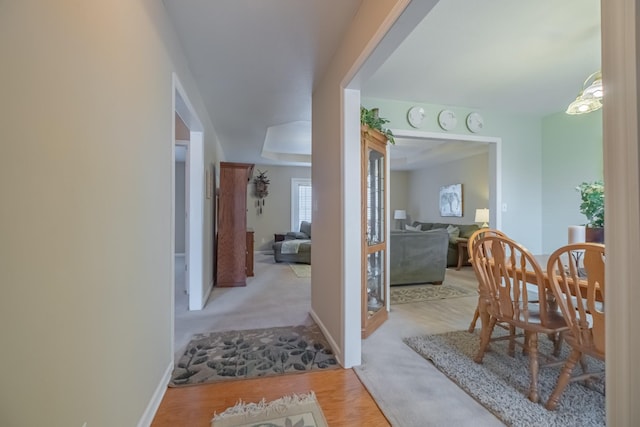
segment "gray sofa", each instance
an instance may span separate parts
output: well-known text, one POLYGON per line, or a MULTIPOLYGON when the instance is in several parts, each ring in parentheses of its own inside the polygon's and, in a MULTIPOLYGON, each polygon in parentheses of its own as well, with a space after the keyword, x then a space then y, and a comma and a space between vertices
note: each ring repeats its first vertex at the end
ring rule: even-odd
POLYGON ((274 252, 274 258, 276 262, 288 262, 310 264, 311 262, 311 223, 306 221, 302 221, 300 227, 300 231, 296 232, 287 232, 284 241, 274 242, 272 247, 274 252))
POLYGON ((436 229, 428 231, 392 231, 390 235, 390 285, 399 285, 423 283, 441 284, 444 280, 447 264, 447 251, 449 240, 449 235, 445 229, 436 229))
POLYGON ((460 224, 438 223, 421 222, 415 221, 412 226, 421 225, 421 230, 426 231, 436 229, 446 229, 450 225, 458 228, 459 233, 456 237, 450 236, 447 253, 447 267, 455 267, 458 263, 458 251, 457 242, 460 240, 466 240, 480 227, 476 224, 460 224))

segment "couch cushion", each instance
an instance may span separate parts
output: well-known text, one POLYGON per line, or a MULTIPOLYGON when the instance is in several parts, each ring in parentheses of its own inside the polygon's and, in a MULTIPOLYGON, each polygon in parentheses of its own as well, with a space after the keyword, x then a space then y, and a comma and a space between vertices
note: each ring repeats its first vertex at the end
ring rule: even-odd
POLYGON ((432 229, 432 223, 428 223, 415 221, 413 223, 414 228, 415 226, 416 228, 419 224, 421 227, 421 231, 426 231, 432 229))
POLYGON ((422 226, 423 225, 419 224, 416 226, 405 225, 405 230, 410 231, 420 231, 422 230, 422 226))
POLYGON ((449 241, 452 243, 456 243, 460 233, 460 229, 457 226, 449 225, 446 229, 449 235, 449 241))
POLYGON ((474 232, 480 228, 477 224, 458 224, 460 225, 456 225, 460 230, 460 232, 459 237, 468 239, 474 232))
POLYGON ((300 232, 304 233, 309 237, 307 238, 311 238, 311 223, 306 221, 302 221, 300 227, 300 232))

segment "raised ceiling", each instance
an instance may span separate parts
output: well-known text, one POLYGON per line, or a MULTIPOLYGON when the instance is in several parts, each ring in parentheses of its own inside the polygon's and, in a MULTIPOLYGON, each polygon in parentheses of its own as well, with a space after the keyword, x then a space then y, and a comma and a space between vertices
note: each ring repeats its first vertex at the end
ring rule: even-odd
MULTIPOLYGON (((544 115, 561 111, 575 98, 585 78, 600 67, 600 0, 544 0, 521 2, 510 0, 444 0, 439 2, 380 68, 362 87, 362 96, 527 114, 544 115)), ((298 164, 310 150, 310 140, 301 137, 302 123, 311 121, 311 94, 315 83, 326 69, 361 1, 357 0, 217 0, 163 0, 173 23, 227 159, 231 161, 270 164, 298 164), (267 134, 278 135, 278 140, 268 143, 267 134), (294 131, 287 137, 286 127, 294 131)))

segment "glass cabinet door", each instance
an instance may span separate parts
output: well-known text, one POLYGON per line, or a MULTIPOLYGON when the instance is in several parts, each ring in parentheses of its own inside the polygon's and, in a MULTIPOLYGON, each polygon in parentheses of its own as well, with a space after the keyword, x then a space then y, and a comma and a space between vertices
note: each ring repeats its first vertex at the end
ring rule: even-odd
POLYGON ((369 245, 375 245, 384 242, 385 232, 385 183, 385 159, 384 154, 369 147, 367 155, 368 159, 367 164, 368 169, 366 177, 367 181, 367 212, 366 212, 368 228, 367 239, 369 245))
POLYGON ((364 126, 361 131, 362 147, 362 222, 363 226, 362 233, 363 244, 362 251, 362 337, 366 338, 387 319, 387 296, 386 263, 387 250, 386 243, 386 217, 387 213, 386 204, 387 185, 386 174, 386 138, 383 134, 364 126))

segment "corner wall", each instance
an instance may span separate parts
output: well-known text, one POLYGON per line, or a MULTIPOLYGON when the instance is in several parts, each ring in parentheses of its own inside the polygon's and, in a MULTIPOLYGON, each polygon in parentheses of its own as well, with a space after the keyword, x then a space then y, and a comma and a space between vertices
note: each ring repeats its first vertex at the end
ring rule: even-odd
MULTIPOLYGON (((0 2, 0 53, 5 84, 0 114, 4 145, 0 163, 0 192, 4 201, 0 213, 0 281, 4 286, 0 306, 0 332, 5 350, 0 357, 0 426, 18 426, 131 426, 148 424, 155 410, 154 403, 163 394, 173 361, 173 302, 171 176, 173 145, 172 72, 177 72, 200 116, 205 130, 205 162, 215 162, 218 149, 211 125, 161 2, 148 0, 93 2, 31 0, 0 2)), ((212 217, 208 210, 205 222, 212 217)))

